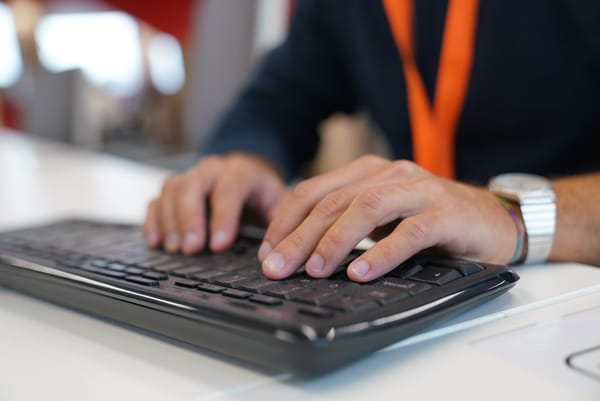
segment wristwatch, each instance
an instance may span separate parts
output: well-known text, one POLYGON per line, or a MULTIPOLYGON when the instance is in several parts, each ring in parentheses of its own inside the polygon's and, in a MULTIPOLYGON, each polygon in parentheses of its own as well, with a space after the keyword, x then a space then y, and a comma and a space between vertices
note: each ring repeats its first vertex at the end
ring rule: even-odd
POLYGON ((546 261, 551 251, 554 237, 556 221, 556 198, 550 180, 540 176, 518 173, 511 173, 496 176, 490 180, 488 187, 491 192, 500 197, 519 205, 525 229, 527 248, 524 263, 540 263, 546 261))

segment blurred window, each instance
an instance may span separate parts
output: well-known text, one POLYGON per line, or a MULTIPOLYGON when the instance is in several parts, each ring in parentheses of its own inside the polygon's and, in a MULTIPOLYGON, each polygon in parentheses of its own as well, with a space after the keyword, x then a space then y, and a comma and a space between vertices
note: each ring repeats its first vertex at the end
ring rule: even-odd
POLYGON ((51 71, 56 72, 79 68, 92 83, 107 90, 116 96, 127 96, 135 94, 142 88, 144 79, 143 59, 138 25, 134 18, 123 12, 91 12, 87 13, 74 13, 50 14, 41 18, 36 28, 35 34, 39 57, 42 64, 51 71))
POLYGON ((16 83, 21 76, 23 67, 21 55, 13 17, 9 7, 1 2, 0 4, 0 87, 9 87, 16 83))
POLYGON ((168 95, 176 94, 182 87, 185 80, 185 75, 183 55, 180 44, 174 36, 164 33, 157 33, 151 40, 148 47, 148 56, 150 75, 153 84, 156 89, 163 94, 168 95))

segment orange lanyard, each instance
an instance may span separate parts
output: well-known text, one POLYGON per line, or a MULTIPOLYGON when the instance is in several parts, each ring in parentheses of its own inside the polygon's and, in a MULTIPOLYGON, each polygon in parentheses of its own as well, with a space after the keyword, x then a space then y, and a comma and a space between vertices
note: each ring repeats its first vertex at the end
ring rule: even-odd
POLYGON ((452 179, 455 175, 455 139, 457 126, 465 100, 474 52, 475 35, 478 15, 478 0, 449 0, 444 31, 433 103, 430 101, 417 66, 414 54, 413 23, 413 0, 383 0, 384 7, 402 60, 407 89, 408 108, 411 126, 414 158, 416 162, 435 174, 452 179))

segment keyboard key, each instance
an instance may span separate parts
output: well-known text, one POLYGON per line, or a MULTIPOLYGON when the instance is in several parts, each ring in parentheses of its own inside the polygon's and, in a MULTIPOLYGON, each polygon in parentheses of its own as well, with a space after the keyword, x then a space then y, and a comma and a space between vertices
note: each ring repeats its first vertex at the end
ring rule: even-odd
POLYGON ((236 283, 235 287, 241 289, 254 292, 258 292, 262 289, 276 283, 276 281, 270 280, 265 277, 258 277, 256 278, 248 278, 245 280, 236 283))
POLYGON ((316 288, 308 291, 304 291, 297 294, 292 297, 293 301, 306 303, 316 305, 322 305, 341 295, 339 291, 335 289, 325 288, 316 288))
POLYGON ((109 263, 107 266, 108 269, 116 271, 124 271, 129 267, 121 263, 115 262, 112 263, 109 263))
POLYGON ((220 276, 214 280, 215 284, 221 285, 229 287, 235 287, 235 284, 238 283, 242 282, 248 279, 248 276, 239 274, 228 274, 230 275, 226 275, 220 276))
POLYGON ((226 289, 226 290, 222 292, 222 295, 238 299, 246 299, 250 297, 251 295, 250 293, 234 289, 226 289))
POLYGON ((306 283, 305 283, 292 280, 288 281, 279 281, 274 283, 269 286, 264 287, 259 290, 259 292, 264 294, 281 298, 291 299, 297 295, 301 292, 309 290, 306 283))
POLYGON ((414 280, 428 283, 432 284, 439 285, 445 284, 460 278, 463 276, 456 270, 428 265, 415 274, 407 278, 410 280, 414 280))
POLYGON ((261 305, 272 306, 277 306, 282 304, 282 302, 280 299, 263 295, 259 294, 253 294, 249 299, 250 301, 261 304, 261 305))
POLYGON ((206 270, 192 275, 192 278, 202 281, 207 282, 213 282, 216 278, 224 275, 228 273, 217 269, 218 270, 206 270))
POLYGON ((211 269, 220 271, 226 273, 236 272, 244 269, 248 266, 249 262, 248 261, 244 261, 240 259, 234 259, 222 264, 220 264, 216 266, 211 267, 211 269))
POLYGON ((154 272, 148 271, 150 272, 144 272, 142 275, 142 277, 160 281, 163 281, 168 279, 168 277, 166 274, 158 272, 154 272))
POLYGON ((196 288, 199 284, 200 286, 200 282, 194 280, 182 279, 177 279, 174 281, 174 285, 179 287, 190 288, 196 288))
POLYGON ((200 284, 197 288, 198 290, 211 293, 219 293, 224 292, 226 288, 219 286, 207 283, 200 283, 200 284))
MULTIPOLYGON (((155 271, 164 273, 168 273, 172 271, 186 267, 186 264, 181 262, 176 262, 170 261, 172 262, 165 263, 151 267, 151 269, 155 271)), ((139 264, 137 265, 143 267, 144 267, 139 264)))
POLYGON ((163 256, 157 256, 150 258, 147 260, 143 262, 136 263, 137 266, 144 269, 152 269, 160 266, 166 264, 170 264, 174 262, 173 257, 165 255, 161 255, 163 256))
POLYGON ((159 287, 160 285, 159 281, 154 280, 138 276, 135 276, 132 275, 125 277, 125 280, 134 283, 146 286, 155 287, 159 287))
POLYGON ((335 299, 329 303, 323 305, 337 310, 348 312, 360 312, 374 308, 378 306, 377 302, 371 299, 363 298, 358 298, 346 295, 345 295, 340 298, 335 299))
POLYGON ((122 263, 129 265, 135 265, 139 263, 145 262, 151 258, 151 256, 147 255, 129 255, 125 257, 120 257, 119 260, 122 263))
POLYGON ((139 275, 147 271, 145 269, 141 269, 137 267, 128 267, 129 268, 125 269, 125 272, 131 275, 139 275))
POLYGON ((93 266, 96 267, 103 268, 107 267, 110 262, 105 259, 94 259, 89 263, 93 266))
POLYGON ((371 299, 378 302, 383 305, 393 303, 408 298, 412 295, 408 289, 386 286, 362 286, 346 291, 346 294, 355 297, 367 299, 371 299))
POLYGON ((206 270, 206 268, 204 267, 190 266, 192 267, 186 267, 175 270, 169 273, 175 276, 187 278, 192 277, 194 274, 199 273, 206 270))
POLYGON ((385 277, 379 281, 374 285, 377 287, 392 288, 401 291, 407 291, 412 295, 416 295, 433 287, 428 284, 421 283, 413 281, 404 280, 392 277, 385 277))
POLYGON ((388 276, 395 277, 400 279, 404 279, 413 275, 419 272, 424 266, 410 262, 405 262, 403 265, 397 268, 388 274, 388 276))
POLYGON ((455 269, 461 271, 462 275, 466 276, 480 272, 486 269, 483 266, 477 263, 469 261, 457 260, 444 260, 442 259, 433 261, 427 264, 429 266, 440 266, 455 269))
POLYGON ((93 273, 120 279, 123 278, 127 277, 127 274, 123 272, 120 272, 107 269, 100 268, 89 266, 83 268, 83 270, 93 273))

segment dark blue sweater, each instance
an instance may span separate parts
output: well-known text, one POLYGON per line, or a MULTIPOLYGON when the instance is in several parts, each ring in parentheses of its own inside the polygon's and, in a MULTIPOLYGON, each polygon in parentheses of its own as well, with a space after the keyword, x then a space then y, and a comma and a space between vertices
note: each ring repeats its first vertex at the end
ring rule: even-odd
MULTIPOLYGON (((574 174, 600 170, 600 2, 596 0, 481 0, 474 62, 466 101, 457 132, 456 153, 457 177, 462 180, 484 183, 495 174, 514 171, 535 173, 550 176, 574 174)), ((275 162, 287 178, 296 174, 300 166, 314 156, 318 145, 317 124, 332 113, 365 110, 388 138, 395 158, 413 158, 402 65, 380 0, 300 0, 286 43, 268 55, 239 99, 224 116, 205 152, 221 153, 233 150, 245 150, 263 155, 275 162)), ((447 0, 416 0, 416 41, 417 61, 431 97, 434 88, 447 0)))

